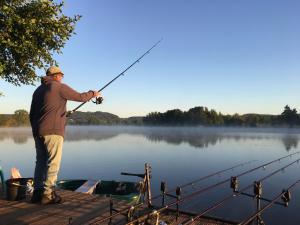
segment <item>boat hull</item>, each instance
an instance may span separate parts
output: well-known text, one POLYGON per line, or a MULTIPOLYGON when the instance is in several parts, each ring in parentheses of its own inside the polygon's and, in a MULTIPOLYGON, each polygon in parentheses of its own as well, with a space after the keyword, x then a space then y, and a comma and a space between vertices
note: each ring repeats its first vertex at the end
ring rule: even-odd
MULTIPOLYGON (((100 181, 97 185, 95 189, 94 194, 107 196, 111 196, 112 198, 117 199, 129 201, 129 202, 138 200, 139 195, 138 184, 133 182, 129 182, 107 181, 100 181)), ((64 190, 68 190, 75 191, 84 184, 87 180, 79 179, 75 180, 61 180, 57 182, 57 187, 64 190)))

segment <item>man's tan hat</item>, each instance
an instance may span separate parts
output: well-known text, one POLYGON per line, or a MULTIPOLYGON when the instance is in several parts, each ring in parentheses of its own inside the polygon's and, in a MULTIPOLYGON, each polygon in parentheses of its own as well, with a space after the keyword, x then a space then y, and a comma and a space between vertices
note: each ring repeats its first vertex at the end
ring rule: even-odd
POLYGON ((61 74, 64 75, 64 74, 60 68, 55 66, 52 66, 48 68, 46 72, 47 77, 48 76, 52 76, 57 74, 61 74))

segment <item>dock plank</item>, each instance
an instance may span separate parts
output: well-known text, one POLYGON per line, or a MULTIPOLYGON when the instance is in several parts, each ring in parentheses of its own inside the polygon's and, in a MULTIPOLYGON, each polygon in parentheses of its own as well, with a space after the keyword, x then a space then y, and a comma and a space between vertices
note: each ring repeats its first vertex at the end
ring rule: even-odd
MULTIPOLYGON (((88 224, 95 218, 100 216, 109 214, 109 198, 101 196, 69 191, 58 191, 58 194, 61 195, 64 200, 63 204, 47 205, 31 204, 30 202, 25 200, 21 201, 8 201, 4 199, 0 199, 0 225, 48 225, 52 225, 69 224, 69 220, 75 225, 88 224)), ((124 201, 115 201, 114 207, 121 207, 121 205, 125 205, 130 206, 124 201)))
MULTIPOLYGON (((0 225, 69 225, 67 224, 76 225, 89 225, 106 224, 109 222, 100 223, 101 219, 105 218, 109 216, 109 206, 110 199, 106 197, 97 195, 68 191, 58 191, 58 194, 62 196, 65 203, 52 205, 47 205, 31 204, 28 200, 18 201, 8 201, 4 199, 0 199, 0 225)), ((164 213, 159 216, 159 221, 164 221, 171 225, 178 225, 189 218, 189 214, 180 214, 176 221, 176 213, 169 208, 169 211, 164 213)), ((216 222, 216 220, 201 218, 194 221, 194 224, 203 225, 228 225, 233 223, 220 222, 216 222)), ((114 208, 118 210, 127 209, 131 206, 128 202, 120 200, 114 200, 114 208)), ((112 224, 117 225, 126 224, 126 217, 119 215, 112 219, 112 224)), ((156 217, 148 219, 149 224, 156 224, 156 217)), ((143 214, 149 212, 149 210, 146 206, 139 211, 143 214)))

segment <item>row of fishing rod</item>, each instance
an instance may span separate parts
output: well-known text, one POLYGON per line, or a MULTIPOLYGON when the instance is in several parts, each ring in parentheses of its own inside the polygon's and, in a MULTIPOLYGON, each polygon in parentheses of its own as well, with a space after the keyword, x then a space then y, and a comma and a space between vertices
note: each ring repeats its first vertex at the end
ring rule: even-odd
MULTIPOLYGON (((299 180, 290 185, 284 192, 279 194, 272 200, 268 200, 261 197, 262 188, 261 187, 262 181, 267 179, 300 161, 300 158, 261 178, 253 184, 247 186, 238 190, 239 183, 238 178, 270 165, 297 154, 300 154, 300 152, 297 152, 281 157, 241 173, 229 178, 196 191, 181 198, 182 187, 183 188, 194 185, 209 178, 254 162, 254 160, 239 164, 226 169, 221 170, 187 183, 167 191, 164 182, 161 183, 161 194, 148 199, 147 203, 149 208, 154 208, 152 205, 152 200, 162 198, 162 207, 156 207, 152 211, 134 219, 131 218, 126 225, 138 224, 150 218, 158 215, 170 208, 176 206, 178 211, 179 203, 182 203, 208 191, 230 182, 230 185, 234 192, 205 209, 196 215, 183 222, 184 225, 191 224, 202 216, 219 207, 234 197, 241 195, 245 195, 245 191, 253 187, 256 192, 254 196, 259 200, 263 200, 269 202, 264 208, 260 208, 255 214, 238 224, 241 225, 247 224, 256 218, 260 217, 261 213, 270 207, 274 204, 278 203, 277 200, 281 197, 284 202, 284 205, 287 205, 290 199, 290 190, 294 188, 300 181, 299 180), (172 203, 165 204, 165 197, 170 197, 177 198, 172 203), (171 194, 175 191, 176 195, 171 194)), ((126 214, 127 215, 145 204, 145 202, 141 202, 131 207, 117 212, 99 220, 93 222, 92 224, 99 224, 108 221, 112 221, 113 218, 117 216, 126 214)))

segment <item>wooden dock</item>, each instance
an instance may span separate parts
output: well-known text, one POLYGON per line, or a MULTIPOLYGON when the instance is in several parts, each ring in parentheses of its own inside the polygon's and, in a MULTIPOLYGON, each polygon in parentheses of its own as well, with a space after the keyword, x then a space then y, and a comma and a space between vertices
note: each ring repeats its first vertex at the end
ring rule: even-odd
MULTIPOLYGON (((102 219, 109 216, 110 198, 97 195, 86 194, 72 191, 61 190, 56 192, 65 200, 62 204, 46 205, 33 204, 28 201, 30 200, 14 201, 8 201, 0 197, 0 225, 89 225, 108 224, 109 220, 102 223, 96 222, 102 219)), ((193 214, 187 213, 181 213, 179 217, 176 220, 176 212, 171 209, 159 216, 159 221, 165 221, 161 224, 177 225, 188 219, 193 214)), ((202 217, 201 219, 197 219, 194 223, 194 225, 230 225, 235 224, 222 220, 218 220, 207 217, 202 217)), ((114 200, 114 208, 118 210, 127 209, 131 206, 127 201, 118 200, 114 200)), ((122 225, 126 224, 126 217, 119 215, 121 216, 114 217, 112 223, 114 225, 122 225)), ((148 224, 156 224, 157 220, 154 218, 148 220, 148 224)), ((149 209, 142 207, 141 211, 149 212, 149 209)))
MULTIPOLYGON (((33 204, 28 201, 8 201, 0 198, 0 225, 69 225, 67 224, 77 225, 90 224, 99 219, 109 216, 109 204, 110 198, 100 196, 68 191, 57 191, 57 193, 65 200, 62 204, 48 205, 33 204)), ((125 201, 118 200, 114 200, 114 208, 119 209, 128 208, 129 204, 125 201)), ((125 217, 121 216, 118 218, 114 218, 114 222, 121 223, 119 224, 125 223, 125 217)))

